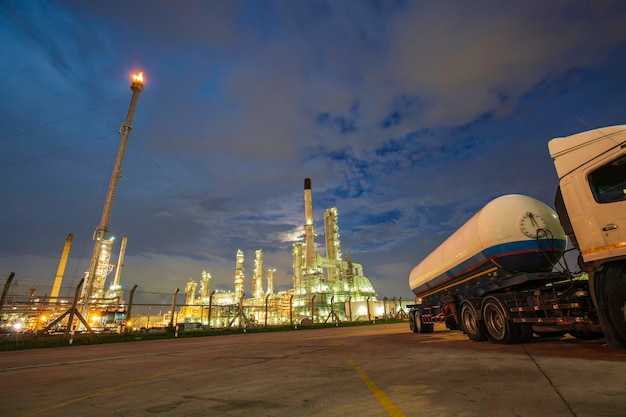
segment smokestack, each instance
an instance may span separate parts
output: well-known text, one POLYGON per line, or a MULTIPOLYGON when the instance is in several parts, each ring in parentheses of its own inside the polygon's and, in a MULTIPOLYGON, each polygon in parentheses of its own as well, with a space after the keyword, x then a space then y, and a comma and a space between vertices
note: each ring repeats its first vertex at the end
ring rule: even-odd
POLYGON ((73 236, 70 232, 67 237, 65 243, 63 251, 60 260, 57 272, 55 278, 52 290, 50 296, 50 303, 56 303, 60 289, 66 265, 69 255, 73 238, 73 236))
POLYGON ((123 237, 122 239, 120 251, 117 264, 116 271, 113 283, 111 287, 113 289, 117 289, 119 286, 121 270, 122 270, 123 266, 124 259, 126 246, 127 242, 127 238, 123 237))
POLYGON ((315 267, 316 257, 316 253, 314 239, 314 230, 312 200, 311 180, 309 178, 305 178, 304 183, 304 194, 305 216, 305 223, 304 227, 305 237, 305 267, 310 268, 315 267))

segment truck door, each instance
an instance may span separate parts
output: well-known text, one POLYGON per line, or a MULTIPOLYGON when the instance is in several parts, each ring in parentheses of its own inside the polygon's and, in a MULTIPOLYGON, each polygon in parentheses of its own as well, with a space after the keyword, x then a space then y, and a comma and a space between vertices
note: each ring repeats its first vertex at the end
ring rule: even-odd
POLYGON ((597 228, 604 240, 605 247, 588 248, 589 251, 595 251, 606 252, 601 258, 612 258, 626 256, 626 154, 626 149, 619 149, 620 156, 611 155, 601 159, 588 168, 586 177, 593 197, 591 210, 592 218, 588 219, 592 228, 597 228))

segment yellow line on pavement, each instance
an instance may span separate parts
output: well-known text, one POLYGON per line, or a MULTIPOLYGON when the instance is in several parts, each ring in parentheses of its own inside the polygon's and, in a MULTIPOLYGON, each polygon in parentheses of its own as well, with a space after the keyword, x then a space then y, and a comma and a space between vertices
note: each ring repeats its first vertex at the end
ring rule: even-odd
POLYGON ((393 402, 377 385, 366 373, 360 366, 349 354, 342 345, 339 344, 336 339, 333 338, 333 342, 339 347, 348 360, 350 364, 364 383, 391 417, 406 417, 405 415, 393 402))

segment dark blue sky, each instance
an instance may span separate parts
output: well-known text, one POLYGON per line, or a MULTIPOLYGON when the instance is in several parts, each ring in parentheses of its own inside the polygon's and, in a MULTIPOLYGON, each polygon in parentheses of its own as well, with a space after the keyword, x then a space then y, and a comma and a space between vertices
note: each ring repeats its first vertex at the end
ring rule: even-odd
POLYGON ((380 296, 413 298, 407 284, 409 271, 488 201, 503 194, 524 193, 552 205, 557 178, 546 147, 549 139, 608 125, 623 124, 626 101, 626 4, 622 1, 438 2, 422 1, 184 1, 34 2, 2 1, 0 15, 0 279, 14 270, 22 290, 36 283, 39 294, 49 293, 67 233, 75 236, 61 294, 69 295, 88 267, 93 245, 92 234, 98 223, 119 138, 118 132, 130 103, 130 74, 141 69, 146 80, 135 118, 110 225, 111 235, 129 237, 122 283, 127 288, 138 283, 138 291, 169 293, 209 268, 214 289, 232 289, 237 248, 246 255, 246 292, 250 292, 255 249, 263 249, 265 267, 276 267, 276 291, 292 287, 292 242, 303 234, 303 179, 311 177, 318 248, 323 255, 323 211, 337 206, 342 249, 361 265, 380 296))

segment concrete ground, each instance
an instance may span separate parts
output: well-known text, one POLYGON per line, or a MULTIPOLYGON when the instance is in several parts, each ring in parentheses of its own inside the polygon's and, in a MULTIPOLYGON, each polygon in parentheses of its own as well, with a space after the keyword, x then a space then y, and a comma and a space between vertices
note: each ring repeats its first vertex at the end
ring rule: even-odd
POLYGON ((438 327, 433 334, 413 334, 406 324, 377 324, 368 326, 293 331, 85 346, 0 353, 0 416, 326 416, 330 417, 367 416, 626 416, 626 352, 609 350, 599 341, 581 341, 570 338, 552 339, 538 338, 525 345, 496 345, 485 342, 471 342, 461 333, 438 327))

